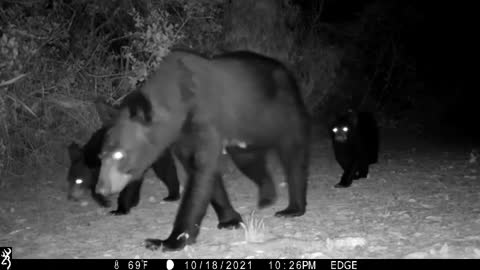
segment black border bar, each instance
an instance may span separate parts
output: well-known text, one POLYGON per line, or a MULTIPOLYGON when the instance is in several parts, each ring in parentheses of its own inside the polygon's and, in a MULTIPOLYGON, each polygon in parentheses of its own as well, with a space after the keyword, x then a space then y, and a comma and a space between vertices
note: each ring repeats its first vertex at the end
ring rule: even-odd
MULTIPOLYGON (((353 270, 380 269, 385 270, 400 269, 404 270, 421 269, 443 269, 441 268, 466 270, 480 269, 480 260, 468 259, 225 259, 174 259, 170 260, 164 259, 13 259, 10 270, 23 269, 27 269, 31 270, 38 269, 59 269, 72 270, 79 269, 86 270, 101 269, 124 270, 131 270, 168 269, 167 264, 174 269, 199 270, 249 270, 253 269, 272 270, 289 270, 293 269, 308 270, 326 269, 335 270, 353 270)), ((0 265, 0 269, 6 269, 6 266, 0 265)))

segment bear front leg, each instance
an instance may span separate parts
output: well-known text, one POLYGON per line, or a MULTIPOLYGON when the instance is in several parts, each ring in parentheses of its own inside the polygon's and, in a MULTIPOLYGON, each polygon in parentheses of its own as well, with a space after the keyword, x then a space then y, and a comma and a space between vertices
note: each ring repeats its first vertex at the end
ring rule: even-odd
POLYGON ((217 170, 218 162, 222 149, 219 137, 215 131, 208 129, 199 134, 199 139, 196 140, 195 149, 191 158, 192 175, 187 183, 176 218, 174 223, 173 230, 170 235, 166 240, 152 239, 145 239, 146 249, 155 250, 161 247, 163 251, 175 251, 183 249, 186 245, 194 243, 199 232, 201 222, 205 214, 212 197, 215 183, 215 174, 217 170))

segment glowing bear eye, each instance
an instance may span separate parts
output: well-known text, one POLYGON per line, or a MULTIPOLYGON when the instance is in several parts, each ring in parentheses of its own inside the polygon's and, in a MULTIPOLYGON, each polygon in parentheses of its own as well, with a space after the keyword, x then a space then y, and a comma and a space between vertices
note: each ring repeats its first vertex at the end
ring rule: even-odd
POLYGON ((79 178, 75 180, 75 183, 79 185, 83 183, 83 180, 79 178))
POLYGON ((344 126, 342 130, 345 132, 347 132, 349 130, 348 127, 345 126, 345 128, 344 126))
POLYGON ((335 133, 338 131, 338 128, 336 127, 331 130, 335 133))
POLYGON ((117 151, 112 154, 112 158, 115 160, 119 160, 123 158, 125 157, 123 156, 125 156, 123 152, 119 151, 117 151))

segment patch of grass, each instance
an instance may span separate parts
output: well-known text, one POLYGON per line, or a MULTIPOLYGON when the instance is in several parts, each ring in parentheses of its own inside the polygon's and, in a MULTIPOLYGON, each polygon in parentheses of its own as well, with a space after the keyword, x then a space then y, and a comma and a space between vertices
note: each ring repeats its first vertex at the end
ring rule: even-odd
POLYGON ((244 230, 245 238, 245 242, 256 243, 263 242, 265 239, 265 228, 263 220, 263 218, 259 218, 255 216, 255 211, 252 211, 249 217, 247 217, 245 222, 241 222, 240 224, 244 230))

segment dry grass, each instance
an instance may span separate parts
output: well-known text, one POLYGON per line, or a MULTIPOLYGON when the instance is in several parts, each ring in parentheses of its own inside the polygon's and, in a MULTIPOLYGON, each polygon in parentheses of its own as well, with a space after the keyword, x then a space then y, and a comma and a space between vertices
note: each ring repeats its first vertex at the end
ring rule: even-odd
POLYGON ((65 146, 73 140, 84 142, 93 131, 100 126, 100 122, 92 102, 58 93, 43 97, 31 97, 23 91, 17 91, 16 96, 12 95, 6 107, 8 118, 3 121, 3 135, 0 141, 0 150, 2 154, 2 160, 3 171, 16 175, 22 174, 28 168, 48 167, 52 164, 66 164, 65 146))
POLYGON ((255 216, 255 211, 252 211, 249 217, 247 217, 245 222, 241 222, 240 224, 244 231, 245 239, 245 241, 251 243, 255 243, 264 242, 265 240, 265 228, 263 218, 259 218, 255 216))
MULTIPOLYGON (((38 58, 30 67, 31 72, 23 79, 0 90, 2 98, 0 105, 1 119, 0 117, 1 129, 0 149, 1 155, 0 174, 5 173, 16 175, 21 175, 30 169, 46 168, 67 164, 66 147, 72 140, 84 142, 92 132, 100 126, 100 121, 92 102, 98 94, 108 97, 108 93, 95 92, 95 86, 99 80, 89 80, 84 78, 85 72, 78 72, 75 62, 68 60, 62 63, 45 59, 43 55, 38 58)), ((104 78, 101 83, 106 84, 110 78, 104 78)))

